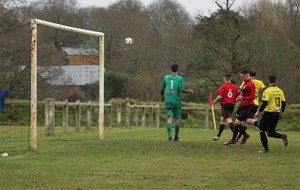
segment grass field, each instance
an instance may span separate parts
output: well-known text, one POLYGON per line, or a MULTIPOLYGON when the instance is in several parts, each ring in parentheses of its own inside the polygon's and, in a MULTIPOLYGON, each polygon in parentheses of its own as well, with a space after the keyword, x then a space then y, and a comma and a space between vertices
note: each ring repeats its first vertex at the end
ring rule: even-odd
POLYGON ((300 132, 287 132, 289 139, 289 146, 285 148, 281 140, 269 139, 270 153, 266 154, 257 153, 261 148, 258 132, 250 129, 251 138, 242 146, 238 144, 227 146, 222 145, 230 136, 229 130, 225 130, 221 139, 217 142, 212 141, 215 131, 211 130, 183 128, 180 135, 184 142, 167 143, 166 138, 166 129, 148 128, 137 127, 128 129, 105 129, 105 141, 100 142, 96 139, 94 131, 81 133, 78 137, 79 140, 60 137, 39 137, 38 151, 34 152, 30 151, 19 153, 12 153, 7 157, 0 157, 0 190, 29 189, 76 189, 80 190, 99 189, 161 189, 165 190, 172 189, 261 189, 269 190, 280 189, 300 189, 300 132), (80 140, 80 135, 85 137, 80 140))

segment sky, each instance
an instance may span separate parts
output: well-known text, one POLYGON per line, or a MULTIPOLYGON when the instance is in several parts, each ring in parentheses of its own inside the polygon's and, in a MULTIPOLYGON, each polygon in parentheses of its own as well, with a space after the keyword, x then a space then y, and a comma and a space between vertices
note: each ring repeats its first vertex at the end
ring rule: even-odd
MULTIPOLYGON (((214 12, 218 7, 214 2, 214 0, 178 0, 176 1, 182 5, 183 5, 190 14, 191 15, 197 15, 200 13, 206 15, 210 15, 210 13, 214 12)), ((78 0, 79 5, 84 7, 87 6, 97 6, 106 7, 118 1, 116 0, 78 0)), ((235 0, 234 7, 232 8, 237 9, 241 6, 252 1, 253 0, 235 0)), ((155 0, 141 0, 142 3, 146 6, 147 6, 153 2, 155 2, 155 0)), ((218 0, 218 2, 225 2, 225 0, 218 0)))

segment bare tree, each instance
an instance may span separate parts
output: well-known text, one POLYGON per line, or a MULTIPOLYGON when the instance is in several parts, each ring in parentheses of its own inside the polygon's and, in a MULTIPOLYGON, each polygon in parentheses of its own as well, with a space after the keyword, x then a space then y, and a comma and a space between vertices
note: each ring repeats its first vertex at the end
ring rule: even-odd
POLYGON ((156 37, 160 37, 162 35, 168 35, 169 31, 174 27, 179 24, 183 24, 181 23, 187 24, 191 23, 191 21, 189 17, 189 15, 183 6, 175 1, 169 0, 156 0, 156 1, 149 5, 147 8, 148 15, 150 24, 151 24, 153 32, 156 34, 156 37))

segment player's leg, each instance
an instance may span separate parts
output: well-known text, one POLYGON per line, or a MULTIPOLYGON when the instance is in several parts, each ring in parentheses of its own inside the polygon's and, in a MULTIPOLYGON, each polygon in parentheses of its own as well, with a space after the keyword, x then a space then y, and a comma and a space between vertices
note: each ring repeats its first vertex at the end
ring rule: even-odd
POLYGON ((221 105, 222 115, 220 120, 220 124, 218 134, 212 139, 217 140, 221 137, 221 135, 222 133, 225 128, 224 120, 225 121, 229 124, 230 129, 233 131, 234 125, 232 122, 232 118, 231 117, 233 110, 234 112, 234 105, 232 104, 223 104, 225 105, 221 105))
POLYGON ((221 115, 219 129, 217 135, 213 137, 213 140, 217 141, 217 139, 218 141, 225 127, 224 121, 224 117, 222 116, 221 115))
POLYGON ((258 127, 258 120, 253 118, 250 118, 246 120, 246 124, 248 124, 252 125, 256 127, 258 127))
POLYGON ((241 144, 245 144, 247 140, 247 139, 251 136, 246 133, 245 128, 243 125, 245 121, 246 121, 250 111, 251 106, 243 106, 245 107, 241 107, 239 115, 236 119, 235 122, 235 127, 234 132, 232 137, 233 138, 223 144, 227 145, 234 144, 236 143, 236 139, 239 133, 244 136, 241 142, 241 144))
POLYGON ((172 139, 172 128, 173 114, 173 110, 168 108, 166 108, 167 124, 167 132, 169 141, 173 140, 172 139))
POLYGON ((244 125, 244 120, 240 118, 240 119, 238 118, 235 122, 235 126, 236 130, 234 130, 239 132, 237 133, 236 131, 235 134, 233 137, 233 141, 234 140, 236 141, 238 134, 238 133, 243 136, 241 143, 242 144, 246 143, 245 142, 249 137, 249 136, 246 132, 245 123, 244 125))
POLYGON ((247 117, 246 123, 252 125, 256 127, 258 126, 258 119, 254 117, 254 116, 258 109, 258 105, 253 105, 252 108, 251 113, 248 118, 247 117))
POLYGON ((181 139, 179 137, 179 133, 181 122, 181 112, 182 112, 180 107, 176 108, 178 109, 174 109, 175 126, 175 136, 174 141, 181 141, 181 139))
POLYGON ((260 137, 261 143, 263 147, 264 148, 263 153, 268 153, 269 151, 268 141, 267 137, 265 133, 265 131, 267 131, 269 127, 269 119, 271 118, 269 118, 267 113, 263 113, 263 115, 262 116, 258 127, 260 131, 260 137))
POLYGON ((238 120, 238 119, 237 117, 234 123, 234 128, 232 138, 228 141, 223 144, 226 145, 235 144, 236 142, 236 140, 235 140, 237 137, 239 132, 239 128, 236 126, 239 126, 241 123, 242 122, 238 120))
MULTIPOLYGON (((252 108, 251 113, 252 114, 248 113, 249 117, 248 115, 249 118, 247 118, 245 123, 243 125, 244 130, 245 128, 245 133, 247 129, 246 123, 247 124, 248 124, 252 125, 256 127, 258 126, 258 121, 255 117, 254 119, 254 116, 258 108, 258 106, 257 105, 253 105, 252 108)), ((239 133, 236 139, 237 143, 239 140, 242 136, 242 135, 243 134, 239 133)))
POLYGON ((234 132, 234 124, 232 120, 232 117, 230 117, 226 119, 226 121, 228 124, 231 131, 234 132))
MULTIPOLYGON (((236 111, 236 118, 238 118, 240 114, 241 110, 241 106, 239 105, 238 109, 236 111)), ((242 136, 239 132, 236 139, 235 139, 237 143, 239 140, 242 136)), ((234 128, 232 129, 234 130, 234 128)), ((235 131, 233 131, 233 132, 234 132, 235 131)))
POLYGON ((181 124, 181 120, 180 119, 176 119, 175 130, 175 136, 173 141, 181 141, 181 139, 179 137, 179 133, 181 124))
POLYGON ((285 134, 281 134, 277 132, 276 133, 276 129, 275 131, 279 118, 279 113, 271 113, 269 114, 273 116, 271 118, 270 116, 269 123, 270 121, 270 126, 267 132, 268 136, 274 138, 278 138, 282 139, 285 146, 289 145, 288 144, 287 135, 285 134))
POLYGON ((265 133, 265 131, 260 131, 260 138, 263 148, 264 148, 263 153, 268 153, 269 152, 268 141, 267 137, 265 133))
POLYGON ((246 131, 245 122, 246 124, 247 119, 251 117, 253 112, 253 106, 251 105, 249 106, 245 106, 242 111, 241 113, 242 117, 240 118, 243 122, 239 127, 239 131, 243 136, 242 140, 241 140, 240 144, 245 144, 248 138, 250 138, 250 136, 246 131))
POLYGON ((234 110, 234 106, 233 104, 229 104, 227 109, 226 114, 225 120, 228 124, 231 131, 234 132, 234 124, 232 120, 232 114, 234 110))

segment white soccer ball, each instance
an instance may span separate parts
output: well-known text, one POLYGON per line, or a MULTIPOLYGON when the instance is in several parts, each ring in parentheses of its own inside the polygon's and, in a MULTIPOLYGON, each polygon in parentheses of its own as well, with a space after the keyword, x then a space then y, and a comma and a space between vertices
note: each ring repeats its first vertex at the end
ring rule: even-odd
POLYGON ((129 37, 128 36, 125 40, 125 42, 128 46, 129 45, 133 44, 133 39, 129 37))
POLYGON ((8 153, 4 153, 3 152, 2 157, 7 157, 8 155, 8 153))

